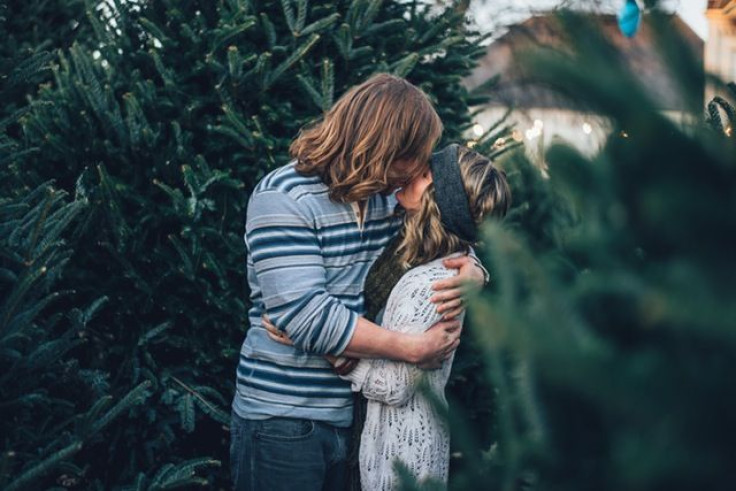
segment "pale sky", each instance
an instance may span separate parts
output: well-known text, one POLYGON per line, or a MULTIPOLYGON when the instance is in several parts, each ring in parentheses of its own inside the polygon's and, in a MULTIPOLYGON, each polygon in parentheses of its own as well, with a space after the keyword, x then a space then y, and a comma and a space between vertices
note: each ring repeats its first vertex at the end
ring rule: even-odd
MULTIPOLYGON (((534 12, 548 10, 563 3, 573 4, 586 8, 592 8, 607 12, 618 12, 626 0, 476 0, 471 3, 475 18, 481 28, 485 26, 492 29, 496 26, 517 22, 534 12)), ((707 0, 664 0, 663 5, 670 11, 675 11, 704 39, 707 35, 707 25, 705 14, 707 0)))

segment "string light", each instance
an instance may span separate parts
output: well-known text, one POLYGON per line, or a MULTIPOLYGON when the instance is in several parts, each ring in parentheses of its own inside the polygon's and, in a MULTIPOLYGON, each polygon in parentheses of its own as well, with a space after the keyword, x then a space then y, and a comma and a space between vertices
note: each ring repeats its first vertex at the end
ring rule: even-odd
POLYGON ((484 134, 484 129, 482 125, 478 123, 475 123, 473 127, 473 132, 476 136, 480 137, 481 136, 484 134))
POLYGON ((592 132, 592 127, 589 123, 585 122, 582 126, 582 130, 586 135, 590 135, 592 132))

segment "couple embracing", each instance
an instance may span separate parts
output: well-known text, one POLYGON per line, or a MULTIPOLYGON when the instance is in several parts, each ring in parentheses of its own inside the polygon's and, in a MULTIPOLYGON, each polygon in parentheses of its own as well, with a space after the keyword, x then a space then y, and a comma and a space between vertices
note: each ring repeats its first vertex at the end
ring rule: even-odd
POLYGON ((477 239, 477 225, 488 216, 502 217, 510 206, 510 192, 503 172, 494 167, 487 158, 456 144, 432 154, 442 132, 442 123, 426 95, 404 79, 381 73, 350 89, 317 124, 302 131, 290 146, 295 161, 266 175, 251 195, 246 218, 247 276, 251 292, 250 327, 241 350, 231 422, 231 471, 236 490, 342 490, 356 486, 358 471, 350 472, 352 459, 359 469, 360 487, 366 490, 397 489, 394 461, 399 460, 418 480, 433 479, 446 484, 449 459, 449 432, 424 392, 416 390, 421 377, 441 402, 460 334, 463 315, 461 285, 465 282, 481 284, 488 276, 470 249, 477 239))

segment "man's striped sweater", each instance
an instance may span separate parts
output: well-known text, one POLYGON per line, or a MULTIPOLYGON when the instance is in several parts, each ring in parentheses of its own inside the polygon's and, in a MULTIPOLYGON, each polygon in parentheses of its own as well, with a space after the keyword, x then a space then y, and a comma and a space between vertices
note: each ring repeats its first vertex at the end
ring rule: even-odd
POLYGON ((368 202, 363 225, 359 223, 352 205, 332 202, 328 196, 328 188, 319 177, 306 177, 298 174, 292 163, 270 173, 258 184, 249 201, 246 223, 247 275, 251 293, 252 307, 249 312, 250 329, 242 346, 237 373, 237 389, 233 403, 234 412, 245 419, 261 419, 277 416, 320 420, 339 426, 350 426, 352 419, 352 396, 349 384, 338 377, 321 355, 340 355, 350 341, 359 316, 363 313, 363 283, 370 267, 402 224, 394 214, 396 202, 393 196, 374 195, 368 202), (261 320, 263 313, 292 339, 294 347, 273 342, 267 335, 261 320))

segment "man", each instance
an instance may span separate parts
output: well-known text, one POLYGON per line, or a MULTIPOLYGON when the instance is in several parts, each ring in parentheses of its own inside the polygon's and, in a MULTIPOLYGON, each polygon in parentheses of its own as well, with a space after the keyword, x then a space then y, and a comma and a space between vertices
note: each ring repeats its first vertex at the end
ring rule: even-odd
MULTIPOLYGON (((231 469, 236 490, 337 489, 344 488, 345 463, 352 419, 352 396, 349 384, 340 379, 323 355, 350 357, 377 357, 435 366, 452 353, 459 343, 460 327, 456 320, 443 321, 425 333, 411 335, 385 330, 359 316, 363 308, 362 284, 371 265, 401 226, 394 212, 396 201, 390 194, 427 168, 431 153, 442 132, 441 122, 425 94, 403 79, 381 73, 348 91, 318 124, 301 132, 290 148, 295 161, 269 174, 258 184, 250 199, 246 222, 247 268, 253 306, 249 313, 250 327, 241 351, 231 429, 231 469), (293 342, 293 347, 272 341, 264 326, 264 315, 293 342)), ((450 267, 460 268, 459 276, 434 287, 446 288, 438 296, 451 318, 460 304, 459 283, 482 273, 465 258, 450 267)))

